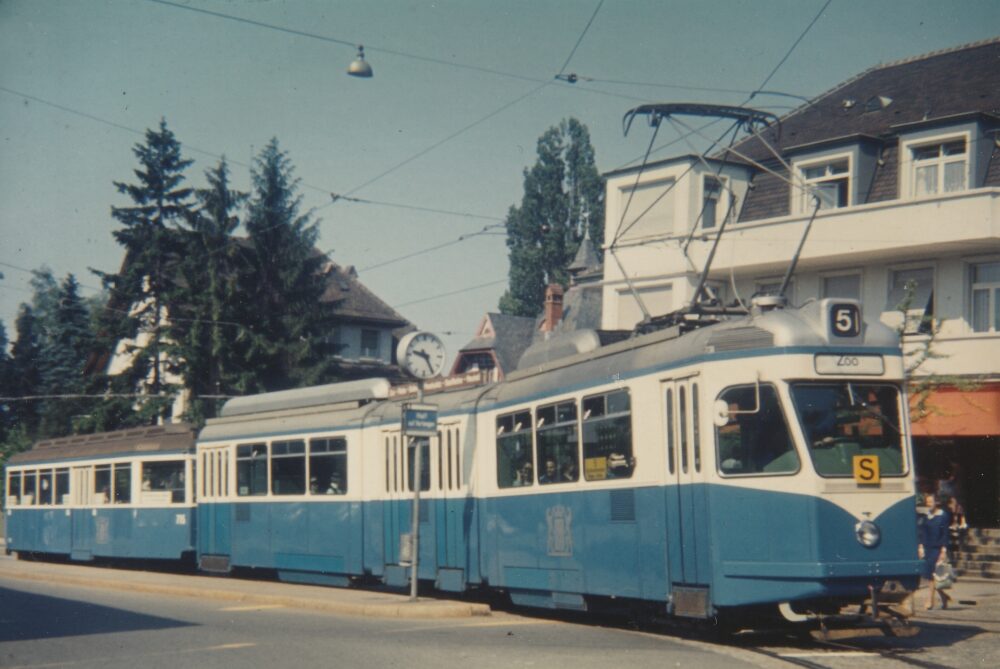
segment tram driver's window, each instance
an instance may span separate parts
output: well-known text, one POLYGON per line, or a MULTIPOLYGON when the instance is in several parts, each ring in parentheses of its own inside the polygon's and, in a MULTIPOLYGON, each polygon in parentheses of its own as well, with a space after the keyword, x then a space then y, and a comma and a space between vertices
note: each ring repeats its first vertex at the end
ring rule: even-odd
POLYGON ((531 486, 535 481, 533 466, 532 437, 532 423, 530 411, 523 411, 500 416, 496 420, 497 430, 496 435, 497 447, 498 487, 503 488, 531 486))
POLYGON ((630 408, 630 398, 627 390, 619 390, 614 392, 584 398, 582 405, 582 428, 584 467, 585 478, 589 481, 616 478, 631 478, 635 464, 632 447, 630 408))
POLYGON ((293 440, 289 441, 276 441, 271 444, 271 490, 274 495, 300 495, 305 494, 306 486, 306 467, 305 444, 303 440, 293 440))
POLYGON ((536 412, 537 472, 537 481, 541 484, 561 483, 577 481, 579 477, 579 466, 577 416, 577 409, 575 400, 538 408, 536 412))
POLYGON ((268 489, 267 460, 267 448, 264 443, 244 444, 237 445, 237 496, 260 496, 267 495, 268 489))
POLYGON ((775 388, 766 383, 728 388, 719 397, 728 407, 728 422, 716 428, 718 468, 723 475, 770 474, 784 474, 797 472, 800 465, 775 388))

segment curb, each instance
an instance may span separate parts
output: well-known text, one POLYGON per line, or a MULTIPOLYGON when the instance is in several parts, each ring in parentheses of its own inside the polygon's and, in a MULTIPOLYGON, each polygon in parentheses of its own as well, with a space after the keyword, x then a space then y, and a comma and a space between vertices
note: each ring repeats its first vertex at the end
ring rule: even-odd
MULTIPOLYGON (((202 588, 180 585, 136 582, 132 580, 118 581, 105 578, 86 578, 72 575, 52 573, 33 573, 20 569, 8 570, 0 568, 0 577, 39 582, 56 583, 83 587, 167 595, 253 604, 285 606, 291 608, 317 610, 347 615, 389 618, 460 618, 492 615, 489 606, 484 604, 438 600, 367 602, 354 602, 337 599, 337 588, 327 588, 331 597, 260 594, 245 593, 227 589, 202 588)), ((373 597, 392 597, 394 601, 402 596, 352 592, 352 595, 369 594, 373 597)))

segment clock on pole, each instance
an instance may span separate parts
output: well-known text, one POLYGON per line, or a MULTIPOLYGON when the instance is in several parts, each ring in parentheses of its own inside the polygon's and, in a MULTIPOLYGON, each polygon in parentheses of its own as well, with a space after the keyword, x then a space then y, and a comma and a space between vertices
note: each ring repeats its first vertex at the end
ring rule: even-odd
POLYGON ((446 353, 444 345, 440 338, 435 334, 424 331, 417 331, 405 335, 400 341, 397 348, 397 360, 404 369, 413 376, 421 380, 435 377, 441 374, 444 365, 446 353))

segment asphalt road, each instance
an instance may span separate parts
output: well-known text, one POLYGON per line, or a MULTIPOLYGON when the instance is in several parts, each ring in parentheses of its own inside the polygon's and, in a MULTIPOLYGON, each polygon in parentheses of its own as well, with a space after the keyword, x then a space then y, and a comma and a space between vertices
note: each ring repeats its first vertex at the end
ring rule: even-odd
POLYGON ((474 666, 478 669, 523 667, 628 668, 701 667, 708 669, 735 669, 760 665, 739 659, 737 650, 653 634, 499 613, 486 617, 414 620, 348 616, 276 605, 248 604, 128 591, 118 591, 0 578, 0 666, 7 669, 64 667, 113 669, 119 667, 152 669, 186 667, 379 667, 433 668, 474 666))

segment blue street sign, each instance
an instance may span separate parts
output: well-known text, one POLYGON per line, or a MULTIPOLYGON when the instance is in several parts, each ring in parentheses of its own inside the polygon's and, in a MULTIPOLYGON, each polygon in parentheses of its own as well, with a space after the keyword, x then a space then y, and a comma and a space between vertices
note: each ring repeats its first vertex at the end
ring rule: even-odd
POLYGON ((402 415, 402 430, 405 435, 430 437, 437 435, 437 405, 421 404, 404 404, 402 415))

